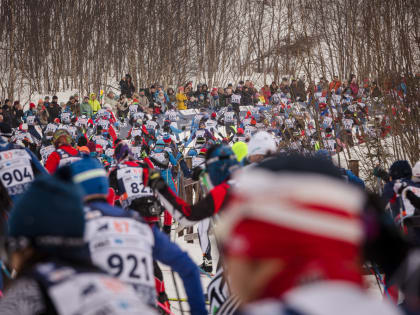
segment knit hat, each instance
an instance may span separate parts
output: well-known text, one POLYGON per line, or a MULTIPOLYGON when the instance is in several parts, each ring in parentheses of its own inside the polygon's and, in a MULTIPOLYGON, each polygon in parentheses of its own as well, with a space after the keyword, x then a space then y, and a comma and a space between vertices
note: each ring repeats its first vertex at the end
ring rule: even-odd
POLYGON ((412 170, 410 165, 408 161, 404 160, 399 160, 394 162, 391 166, 389 170, 389 174, 392 178, 392 180, 403 179, 411 179, 412 174, 412 170))
POLYGON ((29 106, 30 109, 37 107, 36 106, 32 101, 29 106))
POLYGON ((362 278, 358 260, 363 238, 363 227, 360 215, 365 202, 365 195, 361 190, 345 182, 341 177, 340 170, 327 160, 293 154, 281 156, 264 161, 255 167, 243 172, 238 172, 234 179, 238 184, 232 188, 231 200, 218 227, 223 244, 225 254, 229 257, 239 257, 250 260, 271 259, 281 261, 283 265, 262 290, 261 298, 280 297, 286 291, 311 279, 346 281, 362 286, 362 278))
POLYGON ((90 157, 86 157, 70 165, 72 177, 73 182, 81 187, 85 197, 92 195, 108 195, 108 190, 109 186, 108 182, 107 173, 98 160, 90 157))
POLYGON ((16 240, 20 240, 24 239, 37 247, 51 247, 67 245, 81 245, 83 240, 85 225, 81 191, 77 186, 72 183, 62 181, 49 175, 38 177, 24 194, 16 203, 12 209, 9 220, 9 235, 16 248, 16 240), (70 239, 73 241, 66 243, 70 239))

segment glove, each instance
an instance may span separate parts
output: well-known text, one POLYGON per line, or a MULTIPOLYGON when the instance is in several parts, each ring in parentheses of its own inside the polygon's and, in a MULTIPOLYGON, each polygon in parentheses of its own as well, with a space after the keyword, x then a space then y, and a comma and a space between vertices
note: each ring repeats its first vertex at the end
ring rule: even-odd
POLYGON ((181 127, 181 130, 184 131, 186 130, 186 126, 185 125, 181 127))
POLYGON ((149 173, 149 176, 147 184, 150 187, 155 190, 159 190, 164 188, 166 185, 165 181, 164 180, 161 176, 160 171, 153 169, 151 169, 149 173))

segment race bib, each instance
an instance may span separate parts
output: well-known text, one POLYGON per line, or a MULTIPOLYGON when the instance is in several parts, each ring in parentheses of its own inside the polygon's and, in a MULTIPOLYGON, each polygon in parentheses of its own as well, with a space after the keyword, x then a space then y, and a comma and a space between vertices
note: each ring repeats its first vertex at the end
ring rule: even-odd
POLYGON ((238 104, 240 104, 241 99, 241 95, 235 94, 234 93, 231 97, 231 103, 238 104))
MULTIPOLYGON (((127 315, 142 314, 155 314, 149 308, 138 300, 138 297, 130 286, 125 285, 120 281, 109 276, 93 273, 85 273, 74 275, 65 281, 63 281, 49 288, 48 293, 56 309, 58 314, 65 315, 88 314, 88 315, 101 314, 110 314, 114 315, 121 314, 127 315)), ((68 271, 62 269, 55 271, 57 274, 60 272, 64 273, 68 271)))
POLYGON ((101 119, 100 121, 99 119, 98 125, 102 127, 102 129, 108 129, 109 127, 109 121, 107 120, 101 119))
POLYGON ((130 104, 129 109, 130 114, 132 114, 138 111, 138 105, 131 105, 130 104))
POLYGON ((403 190, 402 198, 404 205, 404 206, 406 213, 407 216, 411 216, 414 214, 415 210, 415 208, 408 199, 407 200, 406 194, 408 190, 412 191, 416 196, 420 198, 420 189, 419 187, 409 186, 403 190))
POLYGON ((62 122, 69 123, 70 123, 71 119, 70 118, 70 113, 65 112, 67 113, 63 113, 62 112, 61 117, 62 122))
POLYGON ((353 125, 353 120, 349 119, 344 119, 343 122, 344 128, 347 130, 351 130, 353 125))
POLYGON ((16 149, 0 152, 0 178, 2 182, 4 187, 8 190, 9 195, 21 194, 25 191, 29 184, 34 178, 33 170, 30 162, 31 158, 29 154, 24 150, 16 149))
POLYGON ((54 133, 57 129, 58 128, 55 124, 51 124, 51 123, 47 125, 45 132, 48 133, 54 133))
POLYGON ((126 194, 127 194, 127 198, 133 199, 152 196, 153 193, 150 187, 145 187, 143 183, 143 169, 140 167, 126 167, 128 168, 119 169, 117 172, 117 176, 122 180, 126 194))
POLYGON ((142 130, 140 129, 134 129, 131 134, 133 138, 137 136, 141 136, 142 134, 142 130))
POLYGON ((176 121, 178 116, 177 117, 177 113, 175 112, 170 112, 168 116, 169 118, 169 120, 174 121, 176 121))
POLYGON ((55 149, 53 145, 48 145, 50 146, 42 147, 40 150, 40 154, 42 158, 43 161, 45 162, 48 158, 51 153, 55 151, 55 149))
POLYGON ((28 125, 28 126, 36 124, 35 123, 35 116, 28 116, 26 122, 28 125))
POLYGON ((234 120, 234 114, 236 113, 232 112, 227 112, 224 114, 225 120, 225 122, 233 122, 234 120))
POLYGON ((197 130, 196 133, 196 137, 199 138, 204 137, 205 133, 205 130, 201 129, 199 130, 197 130))

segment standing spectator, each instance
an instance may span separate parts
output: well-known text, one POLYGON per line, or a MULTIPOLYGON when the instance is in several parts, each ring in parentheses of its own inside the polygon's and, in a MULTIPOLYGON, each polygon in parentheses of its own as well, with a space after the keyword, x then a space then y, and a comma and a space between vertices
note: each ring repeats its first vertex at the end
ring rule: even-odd
POLYGON ((246 106, 248 105, 252 105, 253 103, 252 97, 252 93, 248 87, 244 86, 241 99, 241 104, 246 106))
POLYGON ((104 98, 104 104, 109 104, 111 106, 111 110, 114 112, 116 112, 117 108, 117 101, 115 99, 115 94, 111 91, 109 91, 104 98))
POLYGON ((48 108, 50 104, 50 98, 49 96, 45 96, 44 99, 44 105, 48 110, 48 108))
POLYGON ((11 137, 12 135, 12 130, 9 124, 5 123, 4 120, 3 115, 0 115, 0 136, 7 137, 11 137))
POLYGON ((218 90, 219 102, 219 107, 222 108, 226 106, 226 97, 224 89, 220 87, 218 90))
POLYGON ((96 94, 95 93, 91 93, 90 96, 89 103, 92 109, 93 115, 95 115, 101 108, 101 106, 99 102, 96 98, 96 94))
POLYGON ((261 94, 263 95, 265 100, 265 104, 268 104, 270 100, 272 94, 271 93, 270 87, 268 85, 264 85, 261 90, 261 91, 260 95, 261 94))
POLYGON ((92 118, 93 114, 92 108, 89 103, 89 97, 85 96, 83 99, 83 101, 80 107, 81 115, 85 115, 88 118, 92 118))
POLYGON ((80 116, 80 104, 77 102, 76 104, 76 100, 74 96, 70 96, 70 98, 66 105, 67 110, 70 110, 76 117, 80 116))
POLYGON ((60 117, 61 111, 61 109, 58 103, 58 98, 57 96, 53 96, 52 101, 47 108, 49 116, 49 122, 52 123, 55 119, 60 117))
POLYGON ((332 92, 336 93, 337 91, 341 86, 341 82, 338 77, 338 76, 335 75, 329 85, 329 90, 330 94, 332 92))
POLYGON ((271 95, 275 94, 277 92, 278 86, 276 82, 274 81, 273 81, 270 86, 270 89, 271 95))
POLYGON ((47 110, 42 99, 41 98, 38 102, 37 107, 38 117, 41 124, 42 125, 47 125, 48 123, 48 121, 49 115, 47 110))
POLYGON ((138 97, 139 104, 145 111, 150 102, 149 101, 145 94, 145 90, 143 89, 141 89, 139 93, 139 99, 138 97))
POLYGON ((289 80, 285 77, 283 77, 282 80, 281 84, 280 82, 280 87, 279 87, 284 94, 290 93, 289 80))
POLYGON ((151 85, 149 89, 148 87, 145 91, 145 94, 148 99, 149 99, 149 103, 154 101, 154 97, 156 92, 156 88, 155 85, 151 85))
POLYGON ((292 81, 290 87, 290 92, 292 101, 296 101, 298 97, 298 88, 297 81, 296 79, 292 79, 292 81))
POLYGON ((132 82, 132 79, 130 74, 126 74, 125 77, 123 77, 119 83, 121 92, 121 95, 125 95, 127 98, 131 98, 135 90, 135 88, 132 82))
POLYGON ((371 92, 371 96, 375 98, 375 97, 377 98, 382 96, 381 93, 381 92, 375 80, 373 83, 372 81, 371 92))
POLYGON ((7 99, 6 98, 5 103, 2 108, 3 122, 11 127, 12 127, 13 117, 13 115, 11 107, 11 101, 7 99))
POLYGON ((24 114, 22 106, 19 101, 15 101, 13 106, 12 111, 13 117, 12 128, 17 128, 22 123, 22 119, 24 114))
POLYGON ((173 88, 168 88, 167 91, 167 95, 169 99, 169 103, 171 104, 176 103, 176 96, 173 88))
POLYGON ((297 84, 298 92, 299 97, 300 95, 301 101, 302 101, 306 102, 307 98, 307 95, 305 87, 305 76, 303 76, 298 80, 297 84))
POLYGON ((188 99, 184 92, 184 88, 185 87, 182 86, 178 87, 178 92, 176 95, 177 106, 178 110, 183 110, 187 109, 187 107, 185 103, 188 99))
POLYGON ((357 97, 359 90, 359 85, 358 85, 356 76, 352 74, 350 77, 350 87, 352 96, 355 98, 357 97))
POLYGON ((219 97, 217 88, 213 88, 210 94, 209 103, 210 107, 212 110, 216 110, 220 108, 220 99, 219 97))

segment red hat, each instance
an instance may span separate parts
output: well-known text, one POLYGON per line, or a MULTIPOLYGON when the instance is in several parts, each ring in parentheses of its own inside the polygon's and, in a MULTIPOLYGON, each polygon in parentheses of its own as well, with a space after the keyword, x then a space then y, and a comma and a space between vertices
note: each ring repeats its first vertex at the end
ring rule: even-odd
POLYGON ((237 130, 237 134, 244 134, 244 129, 242 128, 238 128, 237 130))
POLYGON ((251 125, 256 125, 256 120, 253 116, 251 119, 251 125))
POLYGON ((260 298, 278 298, 291 288, 301 285, 302 281, 316 277, 327 280, 345 281, 361 286, 363 282, 358 261, 363 237, 363 228, 361 214, 365 200, 364 194, 356 187, 341 180, 339 171, 329 161, 322 161, 304 157, 294 156, 287 159, 283 157, 268 161, 246 172, 239 172, 234 180, 241 183, 232 189, 232 198, 218 228, 223 242, 225 254, 229 257, 238 257, 251 260, 272 259, 280 261, 283 265, 262 290, 260 298), (301 171, 290 171, 294 169, 301 171))
POLYGON ((212 118, 216 118, 216 116, 217 116, 215 112, 214 111, 211 115, 212 118))
POLYGON ((54 120, 54 124, 55 123, 59 124, 60 123, 60 119, 59 118, 55 118, 54 120))
POLYGON ((31 102, 29 106, 29 108, 34 108, 37 106, 35 104, 31 102))

